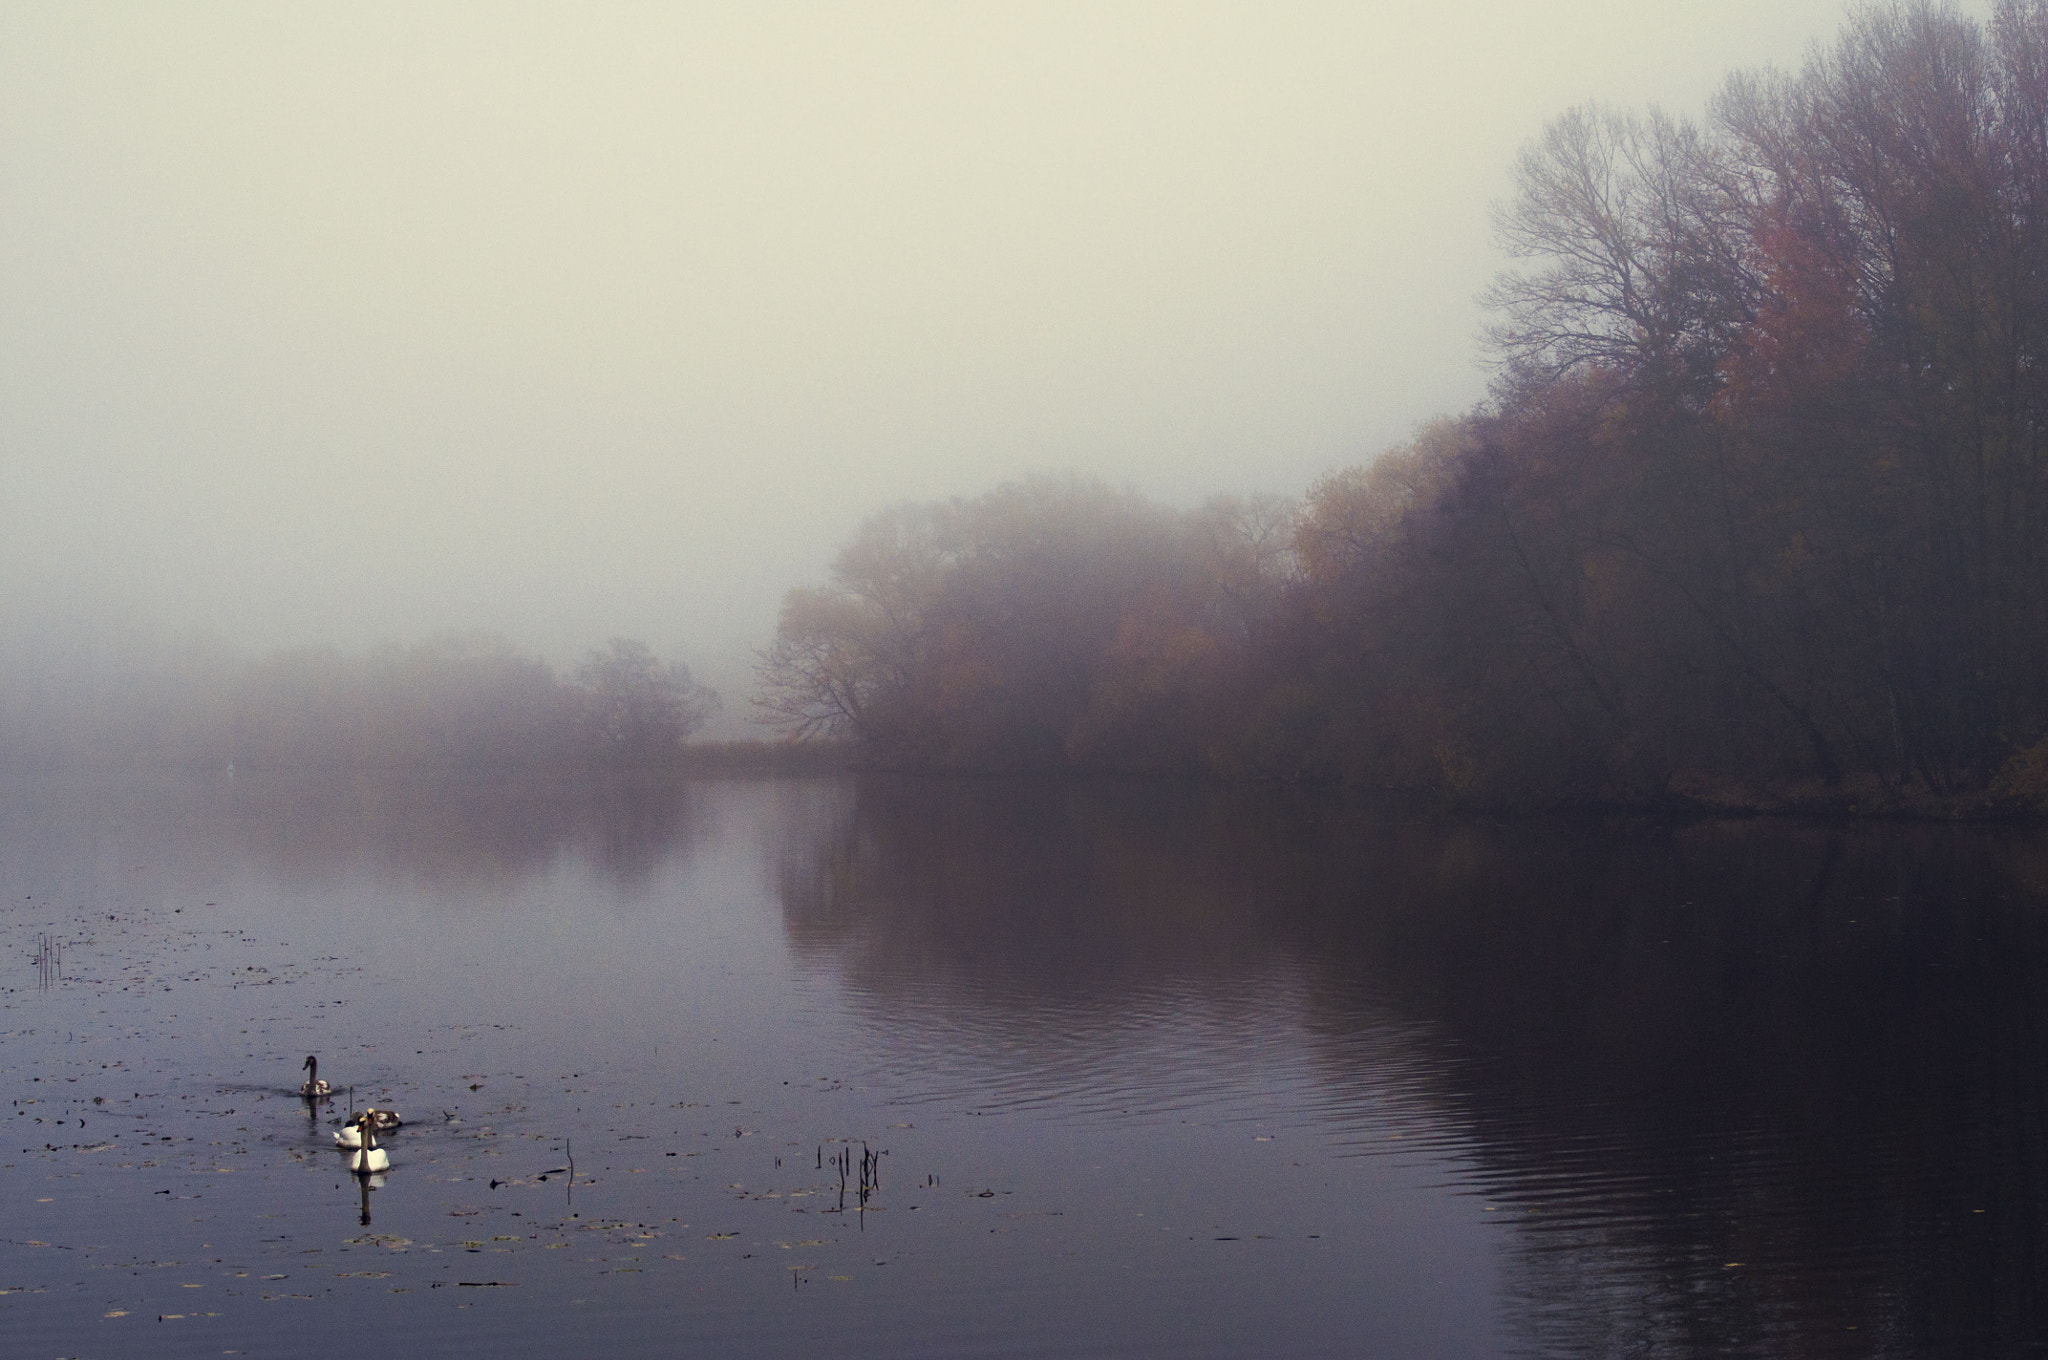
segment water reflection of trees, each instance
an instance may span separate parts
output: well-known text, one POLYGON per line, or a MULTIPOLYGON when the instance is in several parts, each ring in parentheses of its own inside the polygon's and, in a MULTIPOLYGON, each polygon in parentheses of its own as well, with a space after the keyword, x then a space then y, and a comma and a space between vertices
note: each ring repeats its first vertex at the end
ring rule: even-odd
POLYGON ((703 828, 701 788, 690 781, 628 773, 614 776, 507 779, 457 775, 413 779, 375 777, 323 785, 278 780, 279 787, 239 787, 231 797, 237 841, 270 872, 296 879, 317 878, 360 863, 434 887, 510 885, 532 876, 569 854, 626 886, 641 883, 669 856, 686 852, 703 828))
POLYGON ((1390 1084, 1420 1085, 1477 1159, 1472 1183, 1514 1221, 1510 1281, 1520 1329, 1532 1349, 1579 1354, 2012 1353, 2048 1337, 2042 1290, 2048 1283, 2048 1050, 2041 1042, 2048 856, 2038 837, 1940 826, 1439 824, 1387 820, 1288 793, 907 781, 869 783, 784 857, 781 886, 791 941, 885 1011, 940 1012, 954 1028, 1013 1029, 1024 1042, 1116 1042, 1054 1027, 1031 1039, 1031 1013, 1078 1005, 1113 1012, 1124 998, 1293 981, 1287 1006, 1242 1009, 1246 1026, 1295 1024, 1301 994, 1331 1108, 1363 1108, 1390 1084))
POLYGON ((880 995, 960 991, 965 1001, 993 990, 1027 1005, 1034 999, 1113 1000, 1147 979, 1197 977, 1215 980, 1253 975, 1285 941, 1271 933, 1259 900, 1267 891, 1228 856, 1189 856, 1184 838, 1203 829, 1229 835, 1220 799, 1170 786, 1131 784, 1105 796, 1097 787, 1056 779, 971 781, 877 778, 861 781, 857 797, 831 805, 809 836, 790 838, 780 869, 781 894, 791 942, 800 954, 829 956, 863 992, 880 995))
POLYGON ((689 852, 706 830, 703 787, 689 780, 629 771, 568 776, 500 777, 454 772, 418 775, 346 772, 318 776, 281 774, 19 784, 0 789, 0 815, 14 839, 30 835, 51 864, 86 864, 114 849, 139 872, 217 882, 227 866, 240 865, 281 886, 301 888, 361 873, 446 894, 492 893, 512 888, 570 855, 624 886, 636 885, 672 856, 689 852))

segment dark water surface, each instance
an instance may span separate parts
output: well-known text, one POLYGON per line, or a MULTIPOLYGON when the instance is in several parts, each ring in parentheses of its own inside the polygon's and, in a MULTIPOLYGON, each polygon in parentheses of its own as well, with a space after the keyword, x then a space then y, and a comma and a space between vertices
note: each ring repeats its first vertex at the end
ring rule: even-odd
POLYGON ((1391 819, 1296 793, 1000 782, 797 780, 587 791, 484 782, 436 787, 284 784, 242 777, 145 788, 20 783, 0 791, 0 1354, 30 1356, 300 1355, 319 1344, 405 1355, 1957 1356, 2048 1353, 2047 840, 2040 833, 1917 826, 1443 822, 1391 819), (294 1096, 307 1052, 336 1085, 407 1115, 387 1173, 362 1186, 330 1147, 345 1099, 312 1107, 294 1096), (875 1156, 880 1186, 860 1196, 862 1151, 875 1156))

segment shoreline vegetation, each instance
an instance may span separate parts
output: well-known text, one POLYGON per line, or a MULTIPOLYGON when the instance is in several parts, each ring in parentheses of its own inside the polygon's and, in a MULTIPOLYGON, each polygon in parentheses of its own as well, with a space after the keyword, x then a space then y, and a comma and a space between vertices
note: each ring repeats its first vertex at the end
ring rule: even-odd
POLYGON ((1303 498, 1225 496, 1181 510, 1079 475, 1028 477, 972 499, 892 506, 869 519, 835 558, 827 584, 790 591, 757 672, 756 708, 782 740, 694 744, 718 697, 638 642, 616 639, 564 678, 499 638, 453 634, 357 656, 306 648, 252 661, 160 651, 134 663, 38 657, 0 675, 0 767, 698 773, 864 770, 1278 782, 1437 809, 1980 818, 2048 812, 2048 0, 2001 0, 1988 23, 1916 0, 1861 9, 1800 70, 1736 73, 1698 119, 1584 106, 1553 121, 1520 155, 1495 230, 1513 265, 1489 290, 1489 400, 1309 489, 1303 498))
MULTIPOLYGON (((118 659, 51 652, 16 659, 0 692, 0 764, 12 770, 347 771, 491 772, 660 769, 693 755, 689 740, 719 709, 719 695, 696 682, 685 665, 662 661, 641 641, 618 638, 588 653, 568 677, 496 635, 445 633, 412 645, 389 645, 352 655, 330 647, 295 648, 252 660, 205 648, 134 648, 118 659)), ((720 760, 717 749, 707 747, 696 759, 720 760)))
POLYGON ((841 741, 695 740, 722 702, 682 664, 664 662, 639 640, 616 639, 590 652, 568 677, 495 634, 444 633, 407 646, 390 645, 351 655, 330 647, 298 648, 251 660, 204 649, 134 648, 118 662, 39 655, 40 667, 0 667, 0 773, 330 774, 644 778, 706 774, 831 773, 853 768, 858 755, 841 741))
POLYGON ((971 499, 887 509, 841 551, 824 586, 791 592, 761 671, 764 709, 787 733, 850 740, 869 764, 910 769, 1137 772, 1336 783, 1446 807, 1962 817, 2033 815, 2048 809, 2048 10, 2045 0, 2004 0, 1985 25, 1931 3, 1863 8, 1797 72, 1736 73, 1698 120, 1584 106, 1557 119, 1519 156, 1495 230, 1513 265, 1489 291, 1490 400, 1310 489, 1303 501, 1225 497, 1183 512, 1081 477, 1036 477, 971 499))

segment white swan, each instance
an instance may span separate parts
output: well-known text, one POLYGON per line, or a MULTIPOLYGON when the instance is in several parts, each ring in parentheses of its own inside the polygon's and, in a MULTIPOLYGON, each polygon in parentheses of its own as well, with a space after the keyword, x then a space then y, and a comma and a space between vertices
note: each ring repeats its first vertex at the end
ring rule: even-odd
POLYGON ((359 1148, 348 1153, 347 1160, 350 1171, 365 1175, 386 1170, 390 1164, 388 1153, 376 1146, 375 1119, 371 1113, 366 1112, 356 1122, 361 1144, 359 1148))
POLYGON ((300 1095, 307 1097, 325 1096, 332 1093, 329 1083, 317 1077, 317 1057, 309 1054, 301 1067, 309 1073, 308 1078, 300 1087, 300 1095))
POLYGON ((403 1122, 395 1111, 371 1107, 360 1114, 353 1116, 344 1127, 333 1135, 337 1147, 352 1149, 362 1146, 360 1121, 366 1116, 374 1121, 376 1133, 383 1134, 395 1131, 403 1122))

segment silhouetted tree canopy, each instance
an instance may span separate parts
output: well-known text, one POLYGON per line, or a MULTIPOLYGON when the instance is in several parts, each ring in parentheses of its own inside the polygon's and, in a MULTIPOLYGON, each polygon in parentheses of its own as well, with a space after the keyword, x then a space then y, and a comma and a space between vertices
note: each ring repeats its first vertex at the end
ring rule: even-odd
POLYGON ((771 715, 794 731, 845 734, 881 760, 941 766, 1123 768, 1324 777, 1490 804, 1686 800, 1711 804, 1947 807, 2048 798, 2048 353, 2048 2, 2005 0, 1986 26, 1927 2, 1867 7, 1799 71, 1735 75, 1700 120, 1584 107, 1561 116, 1521 154, 1496 227, 1514 266, 1489 290, 1496 383, 1486 406, 1314 486, 1299 509, 1220 504, 1182 515, 1082 481, 1021 483, 974 501, 887 511, 845 549, 828 588, 793 592, 763 669, 771 715))

